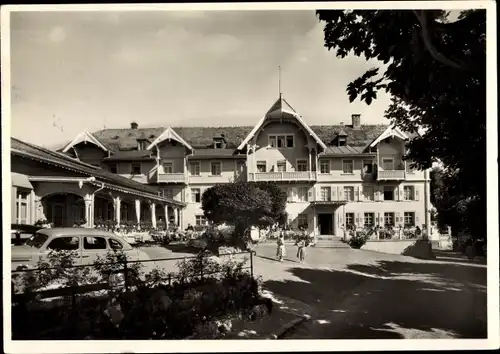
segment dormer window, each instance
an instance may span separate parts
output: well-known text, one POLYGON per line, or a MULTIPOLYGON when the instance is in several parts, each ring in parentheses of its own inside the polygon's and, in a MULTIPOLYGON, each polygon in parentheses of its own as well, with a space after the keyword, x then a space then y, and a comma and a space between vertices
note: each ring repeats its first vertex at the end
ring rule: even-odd
POLYGON ((225 134, 223 133, 220 134, 213 137, 213 147, 216 149, 222 149, 226 148, 227 143, 225 138, 225 134))
POLYGON ((222 143, 223 145, 222 141, 215 141, 214 145, 215 149, 221 149, 222 147, 222 143))
POLYGON ((339 137, 338 140, 338 146, 345 146, 347 145, 347 141, 346 137, 339 137))
POLYGON ((147 146, 146 143, 146 141, 144 140, 140 140, 138 141, 138 145, 137 149, 140 150, 145 150, 147 146))

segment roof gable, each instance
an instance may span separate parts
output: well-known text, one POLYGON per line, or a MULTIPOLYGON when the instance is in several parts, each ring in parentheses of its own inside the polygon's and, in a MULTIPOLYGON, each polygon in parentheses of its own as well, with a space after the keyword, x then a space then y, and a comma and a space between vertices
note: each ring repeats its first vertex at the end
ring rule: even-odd
POLYGON ((101 149, 106 152, 109 152, 109 149, 95 137, 90 133, 87 131, 83 131, 76 136, 75 139, 66 145, 62 150, 62 152, 66 153, 69 149, 82 142, 87 143, 87 142, 91 143, 95 145, 101 149))
POLYGON ((149 150, 153 147, 166 140, 174 140, 182 144, 187 148, 192 151, 193 149, 189 143, 188 143, 171 128, 169 126, 163 133, 150 144, 147 148, 147 150, 149 150))
POLYGON ((382 133, 370 144, 369 145, 370 147, 374 147, 379 143, 389 137, 397 137, 405 141, 408 140, 409 137, 397 127, 390 126, 382 133))
POLYGON ((237 150, 242 150, 245 146, 250 140, 259 130, 267 119, 280 118, 286 116, 292 117, 296 119, 299 123, 316 141, 323 149, 326 149, 326 145, 307 124, 301 117, 288 103, 280 93, 280 96, 276 102, 272 106, 268 111, 264 117, 257 123, 249 134, 245 138, 238 147, 237 150))

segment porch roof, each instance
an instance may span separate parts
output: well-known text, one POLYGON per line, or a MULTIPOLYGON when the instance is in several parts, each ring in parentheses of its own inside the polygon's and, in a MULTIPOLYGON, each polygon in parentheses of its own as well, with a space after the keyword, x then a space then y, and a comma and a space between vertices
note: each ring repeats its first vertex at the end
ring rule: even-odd
POLYGON ((314 205, 327 205, 338 206, 343 205, 347 203, 347 201, 312 201, 311 204, 314 205))
POLYGON ((33 189, 33 187, 28 178, 28 176, 21 174, 13 172, 11 172, 11 182, 12 186, 20 187, 28 189, 33 189))
POLYGON ((184 207, 185 203, 158 195, 158 191, 146 185, 116 174, 104 170, 98 167, 81 162, 62 153, 53 151, 31 144, 27 143, 15 138, 11 138, 11 154, 41 162, 50 165, 59 167, 71 171, 76 172, 89 177, 95 177, 94 183, 98 185, 106 184, 108 188, 114 189, 122 192, 137 195, 146 198, 184 207))

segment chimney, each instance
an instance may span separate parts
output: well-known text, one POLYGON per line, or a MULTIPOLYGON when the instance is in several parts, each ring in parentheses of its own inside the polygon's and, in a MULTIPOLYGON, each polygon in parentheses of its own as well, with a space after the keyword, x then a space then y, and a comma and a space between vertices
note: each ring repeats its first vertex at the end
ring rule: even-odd
POLYGON ((353 129, 360 129, 361 127, 360 114, 352 114, 352 125, 353 129))
POLYGON ((136 122, 132 122, 131 124, 130 122, 131 129, 138 129, 138 124, 136 122))

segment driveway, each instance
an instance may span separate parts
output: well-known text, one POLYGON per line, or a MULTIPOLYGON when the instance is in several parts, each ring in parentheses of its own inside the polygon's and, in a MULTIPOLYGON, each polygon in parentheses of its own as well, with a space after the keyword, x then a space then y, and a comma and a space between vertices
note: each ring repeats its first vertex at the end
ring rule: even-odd
POLYGON ((342 249, 309 249, 306 265, 295 263, 295 251, 288 250, 288 258, 282 263, 272 261, 274 254, 273 247, 259 247, 257 252, 263 262, 267 261, 269 269, 262 273, 271 273, 263 285, 277 297, 290 298, 295 306, 302 303, 302 310, 314 316, 311 320, 287 335, 286 339, 365 339, 420 338, 487 338, 486 306, 486 265, 461 259, 441 257, 433 261, 420 260, 408 257, 360 250, 342 249))

